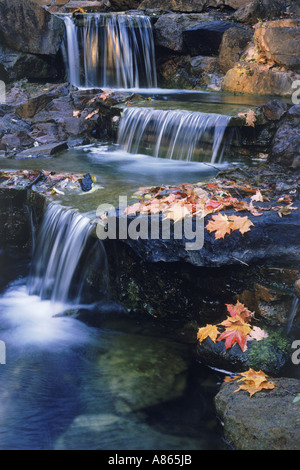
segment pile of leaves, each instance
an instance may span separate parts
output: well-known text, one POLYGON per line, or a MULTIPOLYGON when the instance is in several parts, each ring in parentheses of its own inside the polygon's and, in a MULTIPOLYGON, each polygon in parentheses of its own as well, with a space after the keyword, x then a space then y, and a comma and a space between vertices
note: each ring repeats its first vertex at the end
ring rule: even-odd
POLYGON ((243 235, 253 227, 254 223, 246 216, 219 214, 224 210, 233 210, 238 213, 245 212, 255 217, 261 217, 265 211, 276 210, 279 216, 289 215, 295 209, 291 196, 285 194, 277 200, 275 205, 263 206, 259 203, 269 203, 269 191, 262 191, 247 183, 239 184, 234 181, 218 182, 215 183, 181 184, 177 186, 166 186, 142 188, 132 196, 140 201, 127 207, 124 212, 128 216, 135 216, 139 213, 149 215, 162 213, 164 217, 177 222, 182 220, 186 217, 205 217, 212 214, 212 220, 207 224, 206 229, 215 234, 215 239, 222 239, 237 229, 243 235))
POLYGON ((33 186, 38 187, 39 191, 51 196, 60 195, 65 195, 64 190, 67 189, 72 191, 77 190, 88 191, 92 190, 93 185, 96 181, 95 177, 83 174, 65 173, 59 173, 42 170, 41 171, 35 170, 19 170, 15 171, 0 171, 0 185, 10 189, 15 188, 31 189, 33 186))
POLYGON ((244 353, 247 349, 247 342, 253 340, 260 341, 269 336, 265 331, 258 327, 250 324, 251 321, 254 317, 254 313, 247 309, 244 304, 237 301, 236 305, 226 304, 228 314, 230 315, 221 323, 216 325, 208 324, 204 327, 198 329, 197 338, 200 343, 209 337, 214 343, 225 340, 225 346, 226 350, 232 347, 236 344, 238 344, 244 353), (219 327, 222 327, 222 331, 220 331, 219 327))
POLYGON ((274 382, 270 381, 267 375, 262 371, 256 371, 250 368, 249 370, 243 373, 238 373, 235 377, 231 378, 232 377, 227 377, 223 380, 226 382, 238 381, 243 383, 239 387, 234 393, 238 392, 242 390, 247 391, 251 397, 256 393, 264 389, 268 390, 276 388, 274 382))

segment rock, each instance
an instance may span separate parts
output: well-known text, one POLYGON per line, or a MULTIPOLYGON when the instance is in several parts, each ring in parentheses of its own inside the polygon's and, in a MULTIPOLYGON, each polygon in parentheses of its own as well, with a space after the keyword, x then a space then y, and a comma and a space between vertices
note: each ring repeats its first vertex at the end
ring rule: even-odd
POLYGON ((63 20, 51 14, 42 7, 32 0, 2 0, 0 4, 0 34, 7 45, 14 50, 26 53, 45 55, 54 55, 59 51, 64 33, 64 24, 63 20))
POLYGON ((80 415, 76 417, 69 427, 56 441, 54 446, 54 450, 109 450, 132 449, 144 451, 146 449, 154 449, 162 451, 166 449, 175 451, 181 449, 198 450, 204 444, 198 439, 188 437, 175 435, 171 432, 167 434, 158 430, 134 416, 124 417, 119 414, 112 414, 106 413, 80 415))
POLYGON ((300 133, 299 122, 298 125, 291 122, 286 122, 280 126, 273 139, 270 157, 270 161, 276 162, 284 166, 291 167, 296 169, 300 169, 300 133))
POLYGON ((177 88, 192 89, 199 86, 207 86, 211 84, 218 71, 218 57, 213 57, 197 56, 192 58, 189 56, 182 56, 165 59, 164 58, 158 59, 157 64, 158 78, 160 86, 167 88, 177 88))
POLYGON ((253 31, 247 28, 233 27, 224 32, 220 47, 219 56, 219 66, 221 70, 225 73, 233 67, 240 59, 242 54, 251 40, 253 36, 253 31))
POLYGON ((38 158, 46 156, 52 156, 64 150, 68 150, 68 146, 66 142, 63 142, 58 144, 56 143, 44 145, 40 145, 35 147, 30 148, 18 153, 16 158, 18 159, 33 158, 38 158))
POLYGON ((254 25, 260 20, 274 19, 279 17, 284 11, 283 3, 279 0, 253 0, 253 1, 245 3, 245 6, 243 6, 239 9, 236 12, 233 16, 234 20, 238 22, 254 25))
POLYGON ((53 79, 57 78, 57 71, 54 64, 41 56, 14 51, 8 48, 1 47, 0 52, 0 80, 7 82, 11 82, 25 78, 29 80, 34 79, 34 80, 38 79, 42 80, 47 79, 53 79))
POLYGON ((299 403, 293 403, 293 399, 300 393, 300 381, 296 379, 286 378, 282 378, 275 381, 276 388, 272 390, 260 391, 250 398, 248 393, 245 391, 234 393, 238 386, 237 382, 224 383, 221 388, 215 399, 217 414, 224 423, 224 431, 225 439, 237 450, 295 450, 299 448, 300 436, 300 429, 298 420, 299 414, 299 403))
POLYGON ((89 192, 92 188, 92 186, 93 182, 90 174, 86 174, 82 180, 81 183, 81 187, 82 191, 87 192, 89 192))
POLYGON ((111 396, 117 399, 124 412, 129 413, 135 410, 140 410, 170 400, 178 398, 183 395, 186 385, 188 364, 183 358, 185 349, 182 345, 157 338, 154 346, 152 338, 142 337, 126 334, 122 334, 113 340, 117 343, 99 358, 98 365, 103 374, 105 384, 111 396))
MULTIPOLYGON (((254 225, 253 229, 243 237, 235 231, 229 236, 219 240, 215 240, 215 236, 206 230, 202 233, 201 222, 197 221, 198 228, 194 219, 193 224, 193 232, 199 238, 195 241, 199 244, 204 233, 204 243, 202 248, 197 248, 198 244, 192 249, 186 250, 186 244, 188 240, 184 237, 180 240, 174 239, 173 228, 171 223, 170 239, 164 240, 151 240, 145 237, 137 240, 128 238, 121 242, 129 245, 138 256, 146 261, 155 263, 160 261, 173 262, 184 261, 195 266, 210 267, 217 267, 233 265, 239 265, 241 261, 248 264, 262 262, 267 266, 279 264, 295 266, 300 262, 300 249, 298 237, 300 222, 298 211, 294 209, 288 217, 279 217, 277 211, 265 211, 262 217, 248 216, 254 225), (284 238, 285 244, 281 243, 284 238)), ((117 224, 123 213, 117 211, 117 224)), ((294 200, 294 206, 299 208, 299 200, 294 200)), ((127 222, 128 226, 134 218, 128 216, 127 222)), ((232 215, 235 211, 225 211, 228 216, 232 215)), ((111 213, 113 222, 116 213, 111 213)), ((209 221, 210 215, 205 220, 205 224, 209 221)))
POLYGON ((195 26, 191 28, 187 29, 183 32, 183 37, 184 43, 186 47, 191 55, 204 55, 209 56, 218 55, 223 36, 226 31, 234 26, 233 22, 222 21, 214 21, 211 22, 195 26))
POLYGON ((300 21, 294 20, 280 20, 264 23, 263 26, 259 25, 255 27, 255 43, 262 56, 271 61, 290 70, 300 71, 300 21))
POLYGON ((278 376, 283 368, 289 362, 291 355, 291 342, 279 330, 274 333, 270 333, 268 338, 258 341, 247 341, 247 349, 244 353, 238 344, 226 350, 224 341, 218 341, 215 343, 209 338, 205 339, 202 343, 198 342, 197 347, 197 358, 204 364, 231 372, 242 372, 248 370, 250 367, 256 370, 262 370, 269 375, 278 376))
POLYGON ((285 115, 288 109, 288 107, 287 103, 277 100, 272 100, 262 106, 262 110, 264 114, 267 118, 268 119, 272 121, 277 121, 281 119, 281 117, 285 115))
POLYGON ((206 14, 184 14, 168 13, 170 14, 161 15, 154 26, 154 37, 156 46, 162 47, 175 52, 182 52, 186 51, 188 54, 189 50, 185 44, 183 35, 185 30, 206 22, 213 21, 213 16, 206 14))
POLYGON ((72 0, 66 3, 64 7, 60 11, 64 13, 68 13, 73 12, 76 8, 80 7, 87 13, 93 13, 110 11, 112 9, 116 11, 125 10, 131 5, 129 8, 134 8, 132 5, 137 6, 137 2, 134 2, 134 0, 128 2, 124 1, 123 2, 104 0, 72 0), (114 8, 111 7, 113 3, 114 8), (124 7, 121 7, 123 3, 124 7), (120 6, 116 5, 120 4, 120 6))
POLYGON ((294 73, 281 71, 274 69, 270 69, 266 66, 252 63, 243 63, 238 64, 227 72, 222 82, 222 90, 228 92, 245 93, 261 95, 274 95, 286 97, 291 97, 294 92, 293 84, 298 78, 300 81, 300 75, 295 75, 294 73))
MULTIPOLYGON (((200 13, 204 11, 209 6, 215 7, 222 3, 218 0, 166 0, 163 2, 163 9, 170 10, 175 12, 186 13, 200 13)), ((143 0, 139 7, 140 9, 144 9, 161 8, 162 6, 162 2, 159 0, 143 0)))

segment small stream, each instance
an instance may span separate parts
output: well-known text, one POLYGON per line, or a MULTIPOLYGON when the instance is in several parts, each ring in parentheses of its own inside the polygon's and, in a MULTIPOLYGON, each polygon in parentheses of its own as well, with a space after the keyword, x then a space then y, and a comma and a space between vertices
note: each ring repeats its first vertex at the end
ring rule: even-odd
POLYGON ((70 317, 57 315, 59 311, 76 308, 73 303, 58 304, 51 299, 43 299, 38 295, 29 295, 28 290, 30 275, 30 259, 22 253, 1 252, 0 339, 6 343, 7 355, 7 364, 0 366, 0 449, 37 450, 55 449, 144 450, 165 450, 220 449, 224 447, 221 427, 215 415, 213 399, 220 385, 221 375, 198 364, 191 352, 191 346, 180 330, 180 325, 158 325, 146 319, 134 318, 97 304, 87 306, 94 324, 90 325, 70 317))

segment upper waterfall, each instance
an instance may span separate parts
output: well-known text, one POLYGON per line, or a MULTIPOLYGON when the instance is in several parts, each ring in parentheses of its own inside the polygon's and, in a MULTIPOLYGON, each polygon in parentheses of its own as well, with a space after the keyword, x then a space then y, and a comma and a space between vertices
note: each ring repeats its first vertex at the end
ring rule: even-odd
POLYGON ((117 14, 86 14, 75 18, 64 14, 66 33, 63 50, 69 82, 78 87, 92 88, 94 87, 107 88, 157 88, 154 42, 151 22, 149 16, 139 15, 117 14))

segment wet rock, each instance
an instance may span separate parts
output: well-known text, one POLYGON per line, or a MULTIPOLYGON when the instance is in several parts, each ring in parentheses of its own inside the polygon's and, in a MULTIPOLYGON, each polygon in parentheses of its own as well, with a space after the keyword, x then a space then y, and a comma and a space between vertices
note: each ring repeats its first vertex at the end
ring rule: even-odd
POLYGON ((0 34, 7 45, 11 48, 18 51, 34 54, 49 55, 55 55, 60 48, 64 32, 64 24, 63 20, 54 15, 52 15, 36 2, 32 0, 25 0, 21 2, 17 0, 2 0, 0 6, 0 34))
POLYGON ((98 363, 99 368, 102 372, 106 386, 112 396, 118 400, 118 411, 125 414, 180 397, 184 392, 186 385, 186 375, 189 364, 184 360, 185 348, 181 345, 157 338, 154 345, 152 338, 143 337, 132 335, 120 335, 114 339, 116 345, 100 357, 98 363))
POLYGON ((281 119, 281 117, 285 115, 288 109, 288 107, 287 103, 277 100, 272 100, 262 106, 262 110, 267 119, 274 121, 277 121, 281 119))
POLYGON ((300 21, 294 20, 276 20, 278 21, 267 22, 262 25, 256 26, 255 33, 255 42, 263 57, 273 62, 290 70, 300 71, 300 21))
POLYGON ((81 415, 76 417, 70 426, 57 440, 54 447, 55 450, 114 450, 118 451, 122 448, 138 450, 152 449, 163 450, 167 449, 171 450, 186 449, 199 450, 202 441, 192 438, 163 433, 153 427, 133 416, 127 418, 123 417, 118 414, 101 413, 97 414, 93 414, 81 415))
POLYGON ((273 141, 272 146, 270 157, 270 161, 275 161, 280 164, 287 167, 291 167, 295 169, 300 169, 300 131, 299 124, 290 122, 287 122, 281 125, 276 133, 273 141))
POLYGON ((92 188, 93 182, 90 174, 86 174, 82 180, 81 183, 81 187, 82 191, 87 192, 89 192, 92 188))
POLYGON ((300 436, 300 429, 298 421, 299 411, 299 403, 293 403, 293 399, 300 393, 300 381, 296 379, 284 378, 275 381, 276 388, 272 390, 258 392, 250 399, 248 392, 243 391, 236 393, 233 392, 238 388, 237 383, 224 383, 215 399, 217 414, 224 423, 224 430, 225 438, 236 450, 295 450, 299 448, 300 436))
POLYGON ((247 349, 244 353, 238 344, 226 350, 224 341, 218 341, 215 343, 209 338, 205 339, 202 343, 198 342, 197 347, 197 356, 201 363, 231 372, 240 372, 248 370, 250 367, 256 370, 261 370, 270 375, 278 376, 283 368, 289 362, 291 355, 291 342, 280 330, 272 333, 270 332, 269 337, 260 341, 247 341, 247 349))
POLYGON ((58 144, 56 143, 44 145, 41 145, 30 148, 18 153, 16 158, 18 159, 31 158, 40 158, 46 156, 52 156, 64 150, 68 150, 68 144, 67 146, 66 142, 63 142, 58 144))

